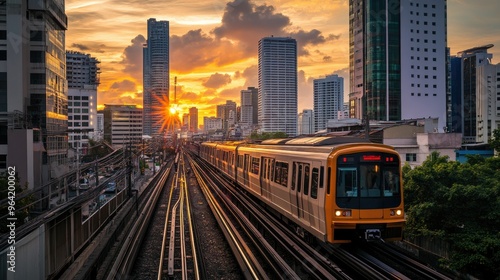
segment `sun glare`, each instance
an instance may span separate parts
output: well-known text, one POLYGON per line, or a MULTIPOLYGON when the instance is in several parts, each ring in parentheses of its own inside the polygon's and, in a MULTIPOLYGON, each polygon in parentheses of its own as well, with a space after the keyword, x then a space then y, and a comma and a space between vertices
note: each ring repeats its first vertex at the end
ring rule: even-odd
POLYGON ((153 119, 156 119, 155 125, 160 125, 160 128, 158 132, 162 133, 163 132, 167 133, 175 131, 176 129, 180 127, 180 120, 178 116, 178 113, 180 110, 177 104, 170 105, 168 98, 164 97, 152 96, 157 100, 159 104, 158 106, 152 106, 153 115, 157 116, 153 119))

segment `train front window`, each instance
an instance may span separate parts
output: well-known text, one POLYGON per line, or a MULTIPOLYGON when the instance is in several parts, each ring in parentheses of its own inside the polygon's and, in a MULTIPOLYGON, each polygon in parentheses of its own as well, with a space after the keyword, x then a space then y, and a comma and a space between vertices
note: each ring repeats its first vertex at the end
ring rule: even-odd
POLYGON ((400 204, 401 199, 400 166, 399 159, 396 155, 383 153, 359 153, 341 156, 337 160, 336 192, 336 202, 339 207, 367 209, 372 208, 379 208, 394 207, 400 204))
POLYGON ((337 184, 337 197, 358 197, 357 176, 357 168, 353 167, 348 167, 344 168, 338 167, 337 184))

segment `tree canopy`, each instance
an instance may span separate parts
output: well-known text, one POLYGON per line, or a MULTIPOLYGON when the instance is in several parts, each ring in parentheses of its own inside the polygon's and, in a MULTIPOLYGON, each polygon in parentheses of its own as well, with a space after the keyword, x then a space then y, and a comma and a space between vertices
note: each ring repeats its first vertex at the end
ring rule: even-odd
POLYGON ((500 275, 500 269, 498 265, 500 261, 500 158, 490 158, 486 159, 480 156, 470 156, 468 162, 464 164, 454 161, 449 161, 448 157, 433 152, 422 165, 413 169, 404 167, 403 172, 405 187, 405 204, 407 216, 407 224, 405 234, 414 237, 418 236, 437 237, 450 244, 450 259, 443 264, 455 270, 490 279, 500 275))

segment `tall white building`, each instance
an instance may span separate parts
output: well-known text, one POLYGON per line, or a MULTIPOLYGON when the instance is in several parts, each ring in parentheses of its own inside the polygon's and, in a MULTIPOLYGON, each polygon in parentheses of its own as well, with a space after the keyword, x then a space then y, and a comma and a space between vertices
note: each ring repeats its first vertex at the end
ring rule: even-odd
POLYGON ((439 129, 445 127, 446 119, 447 71, 447 17, 446 0, 404 0, 388 1, 350 0, 350 88, 349 97, 351 118, 391 121, 427 117, 439 118, 439 129))
POLYGON ((165 119, 164 112, 168 111, 165 107, 169 106, 169 21, 158 21, 151 17, 147 22, 147 43, 143 50, 143 104, 144 134, 149 135, 159 134, 165 119))
POLYGON ((99 61, 87 54, 72 51, 68 51, 66 55, 68 90, 68 138, 69 146, 75 149, 83 155, 86 154, 88 147, 88 139, 91 138, 97 140, 99 135, 97 129, 97 88, 99 84, 99 61))
POLYGON ((338 119, 338 112, 343 110, 344 94, 343 78, 336 75, 329 75, 324 78, 314 80, 314 120, 315 125, 314 129, 316 132, 327 128, 328 119, 338 119))
POLYGON ((290 136, 295 136, 297 133, 297 44, 295 39, 288 37, 266 37, 259 40, 258 53, 258 120, 260 128, 262 132, 283 132, 290 136))
POLYGON ((304 109, 298 116, 298 135, 306 135, 315 133, 314 122, 314 111, 310 109, 304 109))

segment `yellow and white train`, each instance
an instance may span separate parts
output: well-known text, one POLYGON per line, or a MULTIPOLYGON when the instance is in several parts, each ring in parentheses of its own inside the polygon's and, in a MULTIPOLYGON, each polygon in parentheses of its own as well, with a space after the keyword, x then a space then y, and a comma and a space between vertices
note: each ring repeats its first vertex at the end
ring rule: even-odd
POLYGON ((311 137, 288 140, 284 139, 266 140, 259 144, 210 142, 201 143, 200 156, 278 212, 283 218, 296 228, 297 233, 304 236, 309 234, 325 242, 334 243, 347 243, 355 239, 375 240, 382 239, 390 241, 402 239, 402 232, 405 223, 402 180, 399 154, 390 146, 366 142, 359 139, 324 137, 311 137))

